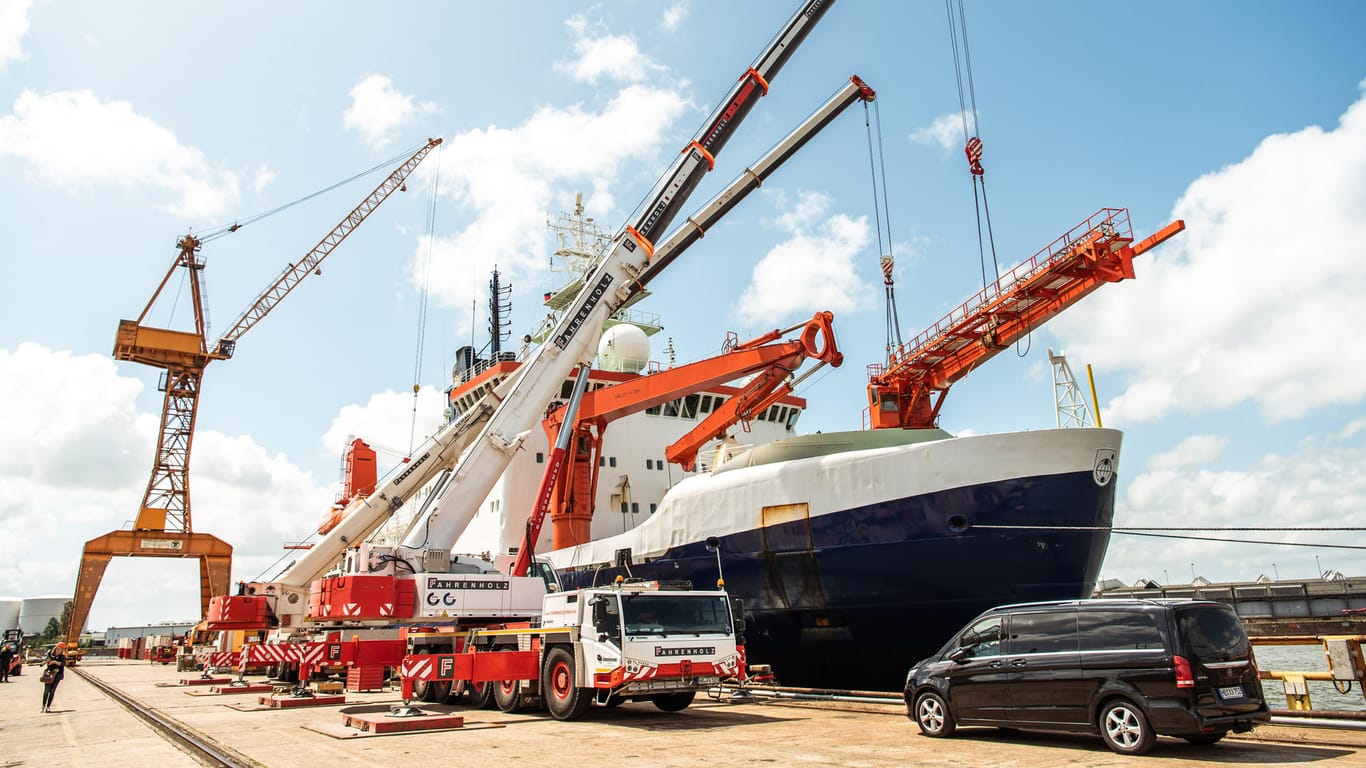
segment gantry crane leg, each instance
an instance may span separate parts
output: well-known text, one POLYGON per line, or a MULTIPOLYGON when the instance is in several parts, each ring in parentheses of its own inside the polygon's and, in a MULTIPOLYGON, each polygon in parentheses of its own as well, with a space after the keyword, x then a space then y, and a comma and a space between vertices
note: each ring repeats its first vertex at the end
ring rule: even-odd
POLYGON ((88 541, 83 550, 72 609, 65 640, 74 647, 84 625, 108 564, 114 556, 129 556, 175 558, 198 558, 200 562, 200 583, 201 616, 206 615, 211 596, 228 594, 232 552, 232 546, 210 534, 149 530, 119 530, 88 541))

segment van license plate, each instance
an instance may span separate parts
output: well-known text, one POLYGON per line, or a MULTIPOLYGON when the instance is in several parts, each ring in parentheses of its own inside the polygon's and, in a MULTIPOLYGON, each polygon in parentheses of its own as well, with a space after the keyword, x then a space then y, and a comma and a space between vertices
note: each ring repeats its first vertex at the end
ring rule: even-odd
POLYGON ((1244 697, 1244 691, 1242 686, 1228 686, 1218 688, 1219 697, 1224 700, 1233 699, 1239 699, 1244 697))

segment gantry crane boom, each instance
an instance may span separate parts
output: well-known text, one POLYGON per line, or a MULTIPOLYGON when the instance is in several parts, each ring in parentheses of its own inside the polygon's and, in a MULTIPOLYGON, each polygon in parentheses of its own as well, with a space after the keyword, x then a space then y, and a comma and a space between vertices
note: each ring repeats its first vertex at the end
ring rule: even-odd
POLYGON ((131 531, 119 530, 85 543, 77 581, 67 640, 74 644, 81 631, 109 560, 116 555, 164 557, 195 557, 201 559, 201 612, 206 615, 211 597, 228 591, 232 547, 214 536, 193 532, 189 488, 189 462, 203 372, 211 361, 231 358, 237 341, 327 257, 375 208, 392 194, 442 139, 433 138, 395 169, 303 258, 267 287, 210 350, 207 344, 201 281, 204 264, 197 256, 203 241, 189 234, 179 240, 177 257, 137 320, 120 320, 112 355, 118 360, 131 361, 164 369, 162 417, 152 474, 131 531), (179 268, 188 271, 195 331, 191 332, 147 326, 143 324, 161 292, 179 268))
POLYGON ((442 138, 430 138, 427 143, 398 167, 386 178, 299 261, 288 266, 276 280, 259 294, 257 298, 219 339, 214 346, 215 354, 224 358, 231 357, 236 340, 262 319, 310 273, 317 271, 323 260, 382 203, 395 191, 402 187, 406 179, 431 151, 442 143, 442 138))
POLYGON ((1135 244, 1127 210, 1105 207, 1013 269, 890 355, 887 365, 870 365, 868 390, 872 428, 933 428, 949 388, 978 366, 1104 284, 1135 277, 1132 260, 1183 230, 1184 221, 1176 220, 1142 241, 1135 244))

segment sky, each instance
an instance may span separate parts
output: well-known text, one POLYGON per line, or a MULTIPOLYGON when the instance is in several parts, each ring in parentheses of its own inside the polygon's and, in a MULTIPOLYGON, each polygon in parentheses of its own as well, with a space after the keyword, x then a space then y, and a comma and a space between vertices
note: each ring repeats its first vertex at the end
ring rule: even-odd
MULTIPOLYGON (((233 579, 269 578, 288 561, 281 545, 306 538, 337 493, 340 452, 348 434, 371 439, 390 463, 438 425, 456 348, 486 343, 485 286, 495 265, 512 288, 514 333, 529 332, 541 317, 553 240, 545 225, 583 193, 587 214, 615 232, 797 5, 790 0, 335 4, 142 2, 137 13, 100 1, 0 0, 0 445, 0 596, 71 595, 83 542, 131 523, 149 477, 161 406, 156 371, 110 357, 117 321, 137 317, 173 260, 177 238, 272 211, 443 137, 409 181, 239 343, 235 357, 206 369, 191 463, 192 525, 235 546, 233 579)), ((1140 238, 1181 217, 1187 231, 1136 261, 1137 279, 1105 286, 954 386, 939 424, 957 435, 1053 428, 1056 418, 1047 349, 1063 350, 1080 377, 1092 365, 1104 425, 1123 430, 1116 527, 1337 528, 1332 532, 1193 532, 1279 545, 1113 535, 1102 578, 1171 583, 1366 573, 1358 528, 1366 522, 1366 348, 1352 340, 1366 264, 1366 5, 1345 1, 966 2, 964 10, 995 260, 1006 271, 1102 207, 1126 207, 1140 238)), ((982 288, 978 214, 963 153, 962 114, 945 5, 931 1, 838 0, 780 73, 683 211, 691 214, 856 73, 879 93, 875 108, 852 107, 657 279, 643 308, 662 316, 652 358, 665 361, 664 338, 682 363, 719 353, 727 330, 746 338, 832 310, 844 365, 805 382, 802 432, 860 428, 868 364, 881 361, 887 338, 878 254, 893 253, 901 334, 908 340, 982 288)), ((383 175, 371 174, 207 243, 201 253, 212 339, 365 196, 383 175)), ((92 629, 194 618, 199 613, 195 562, 130 558, 111 563, 88 621, 92 629)), ((185 329, 189 303, 177 275, 147 321, 185 329)))

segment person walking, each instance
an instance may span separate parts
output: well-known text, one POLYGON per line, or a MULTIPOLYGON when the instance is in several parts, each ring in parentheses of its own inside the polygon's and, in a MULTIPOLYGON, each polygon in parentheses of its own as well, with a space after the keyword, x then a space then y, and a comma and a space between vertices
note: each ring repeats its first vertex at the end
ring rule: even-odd
POLYGON ((12 641, 5 641, 0 648, 0 682, 8 682, 11 668, 15 654, 15 647, 12 641))
POLYGON ((65 642, 59 642, 47 656, 44 662, 44 670, 41 678, 44 685, 41 712, 49 712, 57 687, 64 677, 64 673, 67 661, 65 650, 66 646, 65 642))

